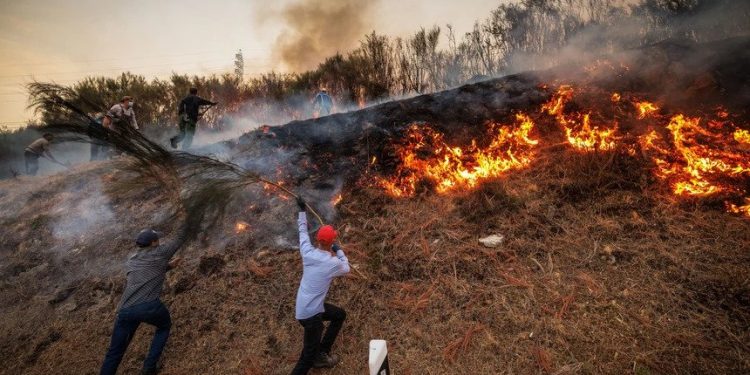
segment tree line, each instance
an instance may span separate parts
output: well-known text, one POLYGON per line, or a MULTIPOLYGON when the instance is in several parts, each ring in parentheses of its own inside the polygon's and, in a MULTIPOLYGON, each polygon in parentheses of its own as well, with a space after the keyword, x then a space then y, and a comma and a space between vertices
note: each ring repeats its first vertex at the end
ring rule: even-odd
MULTIPOLYGON (((402 96, 434 92, 475 80, 526 70, 545 68, 556 63, 556 53, 580 38, 587 49, 605 52, 620 48, 633 48, 671 38, 681 38, 699 42, 744 34, 749 31, 750 7, 749 3, 728 0, 522 0, 514 3, 498 5, 487 18, 477 21, 469 32, 458 36, 451 26, 422 28, 406 38, 391 37, 373 32, 364 36, 356 49, 327 58, 314 70, 298 73, 267 73, 245 80, 231 73, 207 76, 172 75, 168 78, 151 79, 131 73, 123 73, 115 77, 88 77, 68 87, 66 98, 92 114, 101 113, 125 95, 136 97, 138 122, 151 134, 163 133, 177 125, 176 105, 191 87, 198 87, 201 95, 222 104, 207 113, 201 125, 207 129, 224 130, 239 121, 250 124, 276 124, 311 116, 310 100, 321 86, 325 86, 334 98, 338 111, 402 96)), ((44 124, 64 116, 55 109, 36 105, 37 122, 44 124)), ((30 87, 30 103, 35 103, 33 83, 30 87)))

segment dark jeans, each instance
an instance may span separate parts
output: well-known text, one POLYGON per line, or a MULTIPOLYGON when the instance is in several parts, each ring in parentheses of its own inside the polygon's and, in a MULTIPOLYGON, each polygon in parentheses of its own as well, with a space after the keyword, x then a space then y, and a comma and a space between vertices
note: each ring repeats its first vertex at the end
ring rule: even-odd
POLYGON ((34 153, 29 151, 25 151, 24 153, 26 173, 29 175, 36 175, 38 168, 40 155, 34 153))
POLYGON ((193 138, 196 131, 196 123, 198 122, 191 119, 184 119, 184 118, 180 120, 179 128, 181 132, 170 140, 175 143, 182 143, 182 149, 185 150, 190 148, 192 144, 193 138))
POLYGON ((155 369, 168 339, 171 325, 171 320, 169 312, 162 302, 158 300, 147 302, 121 309, 118 313, 114 327, 110 345, 105 357, 100 373, 102 375, 114 375, 133 336, 141 323, 146 323, 157 327, 144 363, 143 370, 155 369))
POLYGON ((343 309, 331 304, 325 303, 324 306, 325 311, 307 319, 298 321, 304 328, 304 338, 303 349, 299 359, 295 367, 292 372, 292 375, 305 375, 311 369, 316 358, 320 352, 329 353, 336 338, 346 318, 346 313, 343 309), (330 324, 323 335, 324 327, 323 321, 330 321, 330 324))

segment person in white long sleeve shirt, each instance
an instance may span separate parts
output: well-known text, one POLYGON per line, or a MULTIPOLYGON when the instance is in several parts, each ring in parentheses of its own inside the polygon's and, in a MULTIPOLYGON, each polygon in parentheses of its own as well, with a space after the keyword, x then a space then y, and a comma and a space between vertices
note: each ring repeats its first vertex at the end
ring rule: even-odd
POLYGON ((295 317, 304 328, 304 341, 302 353, 292 373, 294 375, 306 375, 311 368, 334 367, 339 361, 338 356, 330 354, 332 346, 346 318, 346 314, 344 310, 332 304, 324 302, 333 278, 346 275, 350 270, 348 260, 344 252, 335 242, 337 234, 333 227, 327 225, 320 228, 316 237, 319 247, 313 246, 310 239, 307 225, 306 204, 301 198, 296 201, 300 208, 298 223, 301 256, 303 265, 303 274, 297 294, 295 317), (331 321, 325 332, 323 321, 331 321))
POLYGON ((113 130, 122 130, 123 127, 130 126, 139 131, 139 129, 134 110, 134 106, 135 102, 131 96, 124 96, 119 103, 113 105, 105 115, 103 121, 103 127, 113 130))

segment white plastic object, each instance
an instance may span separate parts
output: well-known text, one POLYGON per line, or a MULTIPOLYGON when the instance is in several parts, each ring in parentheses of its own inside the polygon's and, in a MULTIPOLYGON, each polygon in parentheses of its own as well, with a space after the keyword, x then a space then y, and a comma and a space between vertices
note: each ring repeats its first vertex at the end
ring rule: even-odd
POLYGON ((371 340, 369 346, 369 358, 368 363, 370 375, 390 375, 390 371, 388 361, 388 354, 387 345, 385 340, 371 340))

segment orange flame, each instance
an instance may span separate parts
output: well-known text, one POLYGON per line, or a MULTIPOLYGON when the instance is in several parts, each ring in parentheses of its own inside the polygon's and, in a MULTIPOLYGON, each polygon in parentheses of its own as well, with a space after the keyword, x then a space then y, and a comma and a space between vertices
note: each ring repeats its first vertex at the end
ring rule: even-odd
MULTIPOLYGON (((593 151, 600 150, 604 151, 614 149, 616 145, 615 138, 616 126, 611 129, 600 129, 596 126, 592 128, 589 123, 590 121, 590 114, 584 114, 581 126, 576 128, 572 127, 565 127, 566 136, 570 144, 577 149, 587 151, 593 151)), ((572 123, 569 119, 567 123, 572 123)))
POLYGON ((597 126, 591 127, 590 123, 591 113, 584 114, 566 115, 564 112, 566 103, 572 99, 574 91, 572 87, 568 85, 562 85, 549 101, 542 105, 542 111, 555 117, 560 126, 564 129, 568 143, 576 149, 584 151, 595 151, 599 150, 604 151, 614 149, 616 145, 616 137, 617 125, 609 129, 601 129, 597 126))
POLYGON ((741 144, 750 145, 750 131, 741 129, 737 129, 733 134, 733 137, 737 142, 741 144))
POLYGON ((750 217, 750 198, 745 198, 745 204, 741 206, 738 206, 734 204, 728 204, 728 208, 729 212, 745 215, 744 216, 750 217))
MULTIPOLYGON (((602 95, 599 91, 595 99, 584 98, 568 106, 578 89, 568 85, 560 85, 550 99, 541 106, 541 112, 552 117, 564 134, 566 142, 576 151, 589 152, 612 150, 621 145, 631 158, 647 157, 653 162, 655 176, 668 185, 674 195, 681 197, 705 197, 720 194, 730 201, 725 201, 727 211, 750 217, 750 198, 746 182, 750 179, 750 130, 739 128, 729 119, 733 116, 722 107, 718 107, 704 120, 678 113, 667 116, 657 104, 643 100, 632 100, 630 94, 613 93, 602 95), (647 123, 653 130, 639 136, 631 133, 618 136, 618 122, 613 119, 623 120, 623 129, 639 129, 638 122, 647 123), (625 100, 635 111, 622 111, 619 103, 625 100), (594 126, 598 122, 609 122, 610 126, 594 126), (606 107, 607 98, 616 105, 606 107), (598 103, 589 108, 584 107, 585 103, 598 103), (613 108, 615 113, 607 115, 613 108), (587 108, 580 111, 576 107, 587 108)), ((489 124, 489 144, 478 145, 476 141, 465 147, 448 146, 443 135, 428 126, 413 124, 406 133, 405 142, 395 147, 400 163, 392 177, 376 178, 376 184, 395 197, 413 196, 422 180, 431 183, 438 193, 473 188, 484 179, 499 176, 509 171, 524 168, 530 165, 536 156, 538 141, 529 137, 536 124, 526 114, 517 114, 514 126, 504 126, 494 123, 489 124)), ((591 68, 610 67, 604 62, 597 62, 591 68)), ((377 160, 374 156, 369 163, 374 164, 377 160)))
POLYGON ((678 114, 670 119, 667 129, 671 132, 673 145, 676 153, 670 152, 658 135, 649 135, 644 148, 656 151, 660 155, 652 157, 657 166, 656 175, 662 179, 673 178, 673 192, 678 195, 706 196, 733 189, 714 181, 716 176, 734 176, 742 174, 750 174, 750 162, 745 155, 738 153, 726 148, 723 144, 724 135, 711 133, 701 126, 701 118, 691 118, 678 114))
POLYGON ((638 112, 637 119, 644 119, 660 109, 653 103, 646 101, 641 102, 635 102, 634 104, 638 112))
POLYGON ((390 194, 397 197, 410 196, 414 194, 420 181, 427 180, 434 182, 437 193, 443 193, 460 188, 473 188, 485 179, 499 176, 510 170, 522 168, 530 164, 534 155, 534 148, 539 142, 529 136, 534 127, 533 121, 526 114, 516 114, 516 128, 489 123, 489 134, 492 138, 490 144, 485 147, 479 147, 474 140, 467 148, 453 147, 446 144, 442 135, 427 127, 414 124, 408 130, 405 144, 397 146, 397 154, 401 161, 396 177, 387 179, 379 178, 377 183, 390 194))

